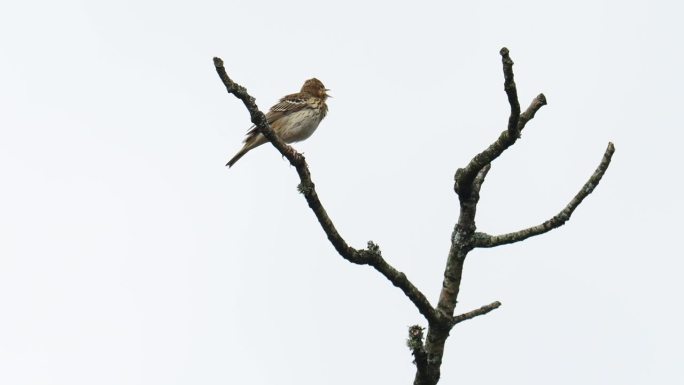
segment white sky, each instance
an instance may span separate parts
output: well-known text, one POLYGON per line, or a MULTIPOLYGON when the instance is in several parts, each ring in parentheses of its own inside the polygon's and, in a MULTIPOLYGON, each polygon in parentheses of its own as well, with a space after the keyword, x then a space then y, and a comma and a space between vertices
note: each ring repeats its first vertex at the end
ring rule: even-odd
POLYGON ((212 56, 222 56, 230 75, 253 94, 264 111, 284 94, 297 91, 304 80, 316 75, 331 91, 330 112, 312 138, 295 146, 306 154, 322 200, 343 235, 357 248, 375 240, 390 263, 404 272, 435 304, 458 205, 452 187, 454 171, 498 136, 509 116, 498 49, 510 47, 522 106, 543 91, 550 102, 526 128, 522 140, 496 162, 483 189, 478 219, 479 231, 502 233, 541 223, 560 210, 592 173, 610 139, 618 150, 602 183, 561 230, 514 245, 471 253, 467 262, 458 310, 467 311, 498 299, 503 307, 452 330, 442 370, 443 384, 675 384, 684 382, 681 227, 682 208, 682 46, 681 7, 675 1, 507 2, 288 2, 226 1, 165 2, 163 1, 4 1, 0 8, 0 384, 41 384, 409 384, 415 371, 405 341, 408 325, 425 322, 402 293, 370 268, 351 265, 336 255, 296 188, 297 174, 267 145, 250 153, 229 171, 223 164, 237 151, 250 120, 244 107, 225 91, 213 69, 212 56))

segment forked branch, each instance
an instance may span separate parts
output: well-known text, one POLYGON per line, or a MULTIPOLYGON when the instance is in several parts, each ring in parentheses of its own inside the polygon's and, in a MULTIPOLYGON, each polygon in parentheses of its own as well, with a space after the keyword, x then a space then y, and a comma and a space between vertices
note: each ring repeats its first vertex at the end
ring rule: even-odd
POLYGON ((507 129, 501 133, 498 139, 482 152, 476 155, 468 164, 465 168, 458 169, 455 176, 455 182, 454 189, 459 196, 466 199, 471 192, 472 183, 478 172, 486 165, 490 163, 500 156, 504 151, 516 142, 525 126, 535 115, 538 110, 543 106, 547 104, 545 96, 541 94, 534 98, 529 107, 521 114, 517 93, 517 89, 514 78, 512 67, 514 63, 510 57, 508 49, 504 47, 500 52, 502 57, 502 61, 504 76, 504 88, 511 108, 507 129))
POLYGON ((304 156, 282 141, 273 131, 269 125, 265 116, 259 109, 253 97, 249 95, 246 89, 233 81, 227 74, 222 60, 216 56, 213 60, 215 68, 228 93, 232 94, 242 101, 250 114, 251 121, 273 146, 295 167, 300 179, 298 190, 304 195, 307 202, 332 245, 341 256, 352 263, 362 265, 370 265, 383 275, 395 286, 400 288, 429 322, 437 322, 437 313, 422 292, 413 285, 404 273, 397 270, 385 261, 382 256, 379 247, 372 242, 368 242, 368 248, 359 250, 349 246, 337 230, 318 197, 309 169, 304 156))
POLYGON ((414 385, 434 385, 439 381, 445 343, 451 328, 458 323, 487 313, 502 305, 498 301, 463 314, 454 316, 460 290, 461 281, 465 260, 470 251, 477 247, 490 247, 518 241, 543 233, 560 226, 568 220, 574 210, 599 182, 609 165, 614 148, 610 143, 599 167, 582 189, 560 214, 541 225, 514 233, 497 236, 476 232, 476 214, 481 189, 493 162, 507 149, 516 143, 526 125, 546 103, 544 94, 539 94, 525 111, 521 112, 516 85, 514 80, 513 63, 506 48, 501 48, 501 53, 504 78, 504 87, 510 107, 510 113, 507 125, 496 140, 483 151, 474 156, 466 166, 457 170, 454 177, 454 189, 458 196, 460 205, 460 213, 451 236, 451 245, 447 258, 441 292, 436 309, 437 313, 450 319, 448 325, 430 323, 424 345, 420 346, 419 354, 425 354, 427 366, 416 361, 417 372, 414 381, 414 385))
POLYGON ((433 307, 424 295, 408 279, 405 274, 397 270, 385 261, 378 246, 369 241, 366 249, 356 249, 350 246, 338 232, 319 199, 305 157, 278 138, 246 89, 232 81, 227 75, 221 58, 214 58, 214 64, 217 72, 228 92, 240 99, 250 113, 252 123, 296 169, 300 179, 299 190, 304 196, 329 240, 339 254, 352 263, 372 266, 403 292, 428 321, 427 336, 423 337, 423 327, 416 325, 410 327, 407 343, 414 357, 417 370, 413 385, 435 385, 439 381, 445 343, 453 326, 461 322, 488 313, 502 305, 497 301, 454 317, 466 255, 476 247, 492 247, 520 241, 562 226, 571 216, 574 211, 599 183, 609 166, 615 149, 610 142, 599 166, 583 187, 560 213, 542 224, 512 233, 495 236, 476 231, 475 219, 480 192, 493 161, 517 141, 526 125, 546 102, 545 96, 541 94, 534 98, 528 108, 521 112, 513 71, 508 49, 502 47, 501 53, 504 78, 504 87, 510 106, 510 114, 506 128, 492 144, 472 158, 466 166, 456 170, 454 188, 460 203, 460 214, 451 237, 451 245, 447 258, 442 286, 437 306, 433 307))

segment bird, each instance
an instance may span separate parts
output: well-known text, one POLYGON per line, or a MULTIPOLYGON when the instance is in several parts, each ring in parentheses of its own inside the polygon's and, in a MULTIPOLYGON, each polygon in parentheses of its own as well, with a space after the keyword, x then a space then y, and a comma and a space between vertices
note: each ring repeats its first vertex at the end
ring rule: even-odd
MULTIPOLYGON (((270 126, 280 139, 287 143, 302 141, 310 137, 318 127, 327 114, 328 108, 326 101, 331 96, 327 94, 328 90, 318 78, 312 78, 305 81, 299 92, 282 97, 277 104, 271 107, 265 116, 270 126)), ((268 141, 259 131, 254 124, 247 132, 243 147, 227 162, 226 166, 231 167, 248 152, 268 141)))

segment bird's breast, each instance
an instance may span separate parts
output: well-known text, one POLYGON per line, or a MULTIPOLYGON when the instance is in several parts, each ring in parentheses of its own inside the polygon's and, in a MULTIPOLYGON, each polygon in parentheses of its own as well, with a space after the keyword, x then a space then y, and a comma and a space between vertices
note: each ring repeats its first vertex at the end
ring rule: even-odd
POLYGON ((280 119, 281 121, 276 130, 281 138, 288 143, 296 142, 304 140, 311 136, 318 126, 324 115, 317 109, 306 108, 289 114, 280 119))

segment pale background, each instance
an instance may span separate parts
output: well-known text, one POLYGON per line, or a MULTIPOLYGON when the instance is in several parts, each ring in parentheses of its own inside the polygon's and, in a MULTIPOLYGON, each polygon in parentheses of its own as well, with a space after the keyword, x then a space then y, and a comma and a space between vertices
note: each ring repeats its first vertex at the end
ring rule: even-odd
POLYGON ((588 2, 515 1, 449 2, 194 1, 3 1, 0 9, 0 384, 41 384, 409 384, 415 371, 405 341, 408 325, 426 323, 403 294, 370 268, 348 264, 335 253, 299 193, 295 171, 271 147, 258 148, 228 171, 224 162, 238 150, 250 118, 242 105, 223 88, 212 66, 212 56, 223 57, 229 74, 250 91, 264 111, 284 94, 297 91, 305 79, 317 76, 331 89, 330 114, 310 140, 295 146, 307 156, 321 198, 342 234, 357 248, 372 240, 380 245, 384 256, 436 302, 458 204, 452 189, 454 171, 498 136, 509 116, 498 50, 510 47, 522 107, 541 91, 550 102, 525 129, 522 140, 496 161, 482 192, 478 229, 499 234, 543 222, 561 209, 593 172, 609 140, 617 145, 613 163, 600 185, 562 229, 515 245, 473 252, 467 261, 458 310, 463 312, 500 299, 502 308, 453 329, 442 368, 444 384, 679 384, 684 383, 681 232, 682 189, 682 10, 677 2, 592 1, 588 2))

